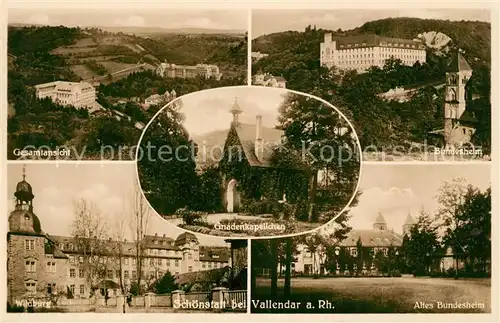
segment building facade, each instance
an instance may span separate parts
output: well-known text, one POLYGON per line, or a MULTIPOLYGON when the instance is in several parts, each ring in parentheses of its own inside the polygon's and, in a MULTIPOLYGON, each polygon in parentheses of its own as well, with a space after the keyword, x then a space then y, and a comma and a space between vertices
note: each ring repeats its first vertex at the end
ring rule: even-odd
POLYGON ((16 202, 15 207, 9 217, 9 230, 7 236, 7 279, 8 301, 12 303, 35 298, 44 298, 55 295, 63 294, 71 298, 88 298, 98 290, 104 294, 103 286, 109 286, 111 293, 120 293, 121 289, 130 290, 133 283, 137 281, 140 275, 142 284, 147 286, 163 276, 168 271, 175 275, 192 272, 221 268, 232 265, 230 249, 225 247, 202 246, 194 234, 182 233, 175 239, 162 235, 146 235, 138 242, 124 240, 120 241, 89 239, 74 237, 49 235, 42 230, 40 221, 33 211, 34 194, 31 186, 25 179, 23 174, 23 180, 18 183, 14 194, 16 202), (137 246, 141 246, 141 257, 137 256, 137 246), (139 260, 142 264, 141 273, 137 272, 139 260), (82 247, 82 241, 87 242, 83 245, 91 248, 82 247))
POLYGON ((39 99, 50 98, 53 102, 64 106, 68 105, 73 106, 78 109, 83 108, 91 110, 95 108, 96 98, 96 91, 93 86, 86 82, 74 82, 57 81, 53 82, 41 84, 35 86, 36 92, 36 97, 39 99))
POLYGON ((320 60, 321 64, 329 68, 335 67, 343 70, 355 70, 359 73, 363 73, 372 66, 384 67, 385 61, 392 57, 401 60, 403 64, 411 66, 417 62, 426 63, 426 55, 425 46, 421 41, 383 37, 376 35, 366 35, 341 37, 333 39, 331 32, 324 35, 324 40, 320 45, 320 60))
POLYGON ((163 103, 167 103, 173 100, 177 97, 175 90, 173 90, 170 92, 167 91, 163 94, 154 94, 146 98, 143 107, 146 109, 153 105, 158 105, 163 103))
POLYGON ((185 65, 178 65, 164 62, 159 65, 156 69, 156 74, 162 77, 177 78, 189 78, 202 77, 207 79, 211 79, 220 80, 222 76, 219 69, 217 65, 205 64, 198 64, 193 66, 185 65))
POLYGON ((286 88, 286 80, 284 77, 280 76, 274 76, 268 73, 257 73, 253 78, 253 84, 256 85, 271 87, 282 88, 286 88))

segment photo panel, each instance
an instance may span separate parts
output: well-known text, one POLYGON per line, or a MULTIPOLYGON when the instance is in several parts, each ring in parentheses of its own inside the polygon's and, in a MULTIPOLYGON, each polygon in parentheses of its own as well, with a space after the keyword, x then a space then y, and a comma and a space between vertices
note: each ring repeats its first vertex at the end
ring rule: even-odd
POLYGON ((170 224, 158 216, 148 205, 137 184, 134 164, 88 164, 16 163, 8 165, 8 197, 6 201, 9 206, 7 242, 7 312, 118 313, 246 313, 247 283, 247 240, 230 240, 189 233, 170 224))
POLYGON ((257 10, 252 11, 252 85, 286 88, 312 94, 327 100, 343 112, 352 121, 359 136, 365 161, 491 161, 491 77, 492 45, 491 12, 487 9, 421 9, 391 9, 257 10))
POLYGON ((247 84, 247 57, 248 9, 219 10, 215 9, 161 9, 145 6, 141 8, 88 8, 72 9, 44 6, 35 8, 10 9, 8 13, 8 125, 7 158, 11 160, 29 159, 42 160, 134 160, 136 146, 145 125, 161 107, 181 96, 204 89, 247 84))
POLYGON ((487 163, 454 165, 425 164, 403 165, 378 164, 365 165, 356 203, 332 224, 312 233, 284 239, 252 240, 251 285, 251 313, 323 313, 336 314, 361 313, 492 313, 492 249, 491 168, 487 163))

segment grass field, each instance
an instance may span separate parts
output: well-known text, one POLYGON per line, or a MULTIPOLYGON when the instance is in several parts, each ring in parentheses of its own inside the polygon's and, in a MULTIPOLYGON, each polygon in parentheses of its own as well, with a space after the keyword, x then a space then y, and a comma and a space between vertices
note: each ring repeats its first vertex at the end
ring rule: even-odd
MULTIPOLYGON (((490 299, 491 285, 490 279, 464 279, 418 278, 403 277, 399 278, 323 278, 319 279, 305 278, 292 278, 290 301, 301 301, 300 307, 296 309, 258 309, 252 304, 252 313, 392 313, 491 313, 490 299), (464 302, 484 304, 484 308, 464 308, 460 309, 438 308, 438 302, 447 303, 464 302), (335 307, 319 309, 320 301, 329 301, 335 307), (308 310, 305 305, 308 301, 316 308, 308 310), (420 308, 415 305, 421 302, 425 303, 427 308, 420 308)), ((252 293, 252 300, 270 300, 270 279, 257 279, 257 287, 252 293)), ((283 279, 279 279, 278 284, 278 292, 277 301, 281 303, 288 300, 283 297, 283 279)))

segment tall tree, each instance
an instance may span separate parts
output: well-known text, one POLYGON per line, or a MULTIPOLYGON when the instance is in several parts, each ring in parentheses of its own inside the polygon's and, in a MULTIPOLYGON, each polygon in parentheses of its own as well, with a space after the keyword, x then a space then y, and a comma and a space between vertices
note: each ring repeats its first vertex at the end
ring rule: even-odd
POLYGON ((309 177, 309 183, 307 207, 308 220, 313 221, 318 213, 328 212, 338 212, 345 206, 354 193, 359 173, 359 146, 353 136, 353 130, 344 118, 331 106, 309 97, 288 92, 279 110, 279 127, 284 130, 286 138, 285 146, 301 152, 302 163, 306 164, 306 171, 309 177))
POLYGON ((84 268, 85 279, 91 288, 91 293, 97 286, 99 280, 105 277, 108 268, 112 259, 111 254, 110 246, 108 242, 109 234, 108 227, 101 215, 99 208, 89 200, 81 199, 74 201, 73 210, 75 216, 72 225, 72 236, 75 243, 76 252, 84 259, 79 265, 84 268))

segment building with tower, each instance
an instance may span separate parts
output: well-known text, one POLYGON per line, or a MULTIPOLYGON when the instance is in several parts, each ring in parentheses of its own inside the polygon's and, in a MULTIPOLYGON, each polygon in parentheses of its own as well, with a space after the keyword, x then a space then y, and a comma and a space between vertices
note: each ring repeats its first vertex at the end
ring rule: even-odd
POLYGON ((438 135, 443 141, 445 148, 458 148, 471 143, 471 139, 475 132, 475 127, 477 120, 474 115, 467 110, 467 102, 470 95, 467 84, 472 76, 473 71, 459 51, 453 54, 451 62, 446 73, 445 97, 444 112, 444 129, 432 131, 431 135, 438 135))
POLYGON ((284 131, 263 126, 263 119, 262 115, 257 115, 254 124, 241 123, 241 114, 245 113, 236 99, 229 111, 233 116, 224 144, 223 155, 219 163, 221 173, 223 192, 223 203, 226 207, 226 211, 230 213, 238 211, 242 203, 242 199, 249 200, 273 199, 278 200, 291 200, 295 197, 288 192, 284 184, 284 178, 286 173, 296 173, 300 170, 274 167, 272 161, 273 151, 283 143, 284 131), (279 173, 284 176, 267 177, 266 174, 279 173), (251 181, 252 185, 245 184, 251 181))
POLYGON ((102 296, 109 288, 109 294, 118 294, 131 288, 141 278, 141 285, 148 286, 160 278, 168 271, 175 275, 192 272, 196 272, 232 266, 230 247, 203 246, 194 234, 186 232, 175 238, 157 234, 144 236, 140 241, 114 240, 102 240, 69 236, 61 236, 51 235, 42 229, 42 223, 34 212, 34 201, 35 195, 33 189, 26 179, 24 167, 22 179, 17 185, 14 193, 15 201, 14 209, 10 214, 8 220, 9 227, 7 235, 7 295, 9 304, 13 304, 17 301, 26 301, 34 299, 46 299, 55 295, 63 295, 67 298, 88 298, 100 292, 102 296), (99 246, 98 251, 91 252, 81 246, 99 246), (137 256, 137 246, 141 246, 141 255, 137 256), (136 266, 140 261, 143 266, 136 266))

